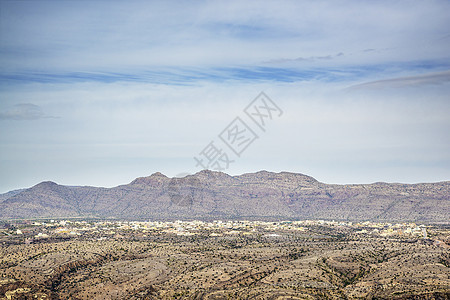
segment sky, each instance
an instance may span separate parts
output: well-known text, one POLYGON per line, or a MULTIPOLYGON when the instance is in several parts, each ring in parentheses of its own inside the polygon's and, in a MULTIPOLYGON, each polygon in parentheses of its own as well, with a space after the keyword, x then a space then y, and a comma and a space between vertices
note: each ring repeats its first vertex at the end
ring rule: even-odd
POLYGON ((194 159, 219 158, 219 163, 205 166, 235 175, 262 170, 303 173, 328 184, 391 182, 412 183, 450 180, 450 1, 125 1, 15 1, 1 0, 0 5, 0 193, 32 186, 46 179, 67 185, 115 186, 131 182, 135 178, 159 172, 171 177, 200 171, 203 167, 194 159), (262 116, 246 114, 255 104, 262 116), (258 126, 258 120, 266 121, 263 127, 258 126), (238 144, 242 151, 232 152, 238 144))

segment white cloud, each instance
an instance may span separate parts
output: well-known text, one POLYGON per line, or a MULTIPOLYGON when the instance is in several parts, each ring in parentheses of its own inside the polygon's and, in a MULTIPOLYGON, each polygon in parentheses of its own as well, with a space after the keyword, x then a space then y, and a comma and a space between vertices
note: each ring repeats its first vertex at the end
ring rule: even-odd
POLYGON ((11 108, 0 111, 0 120, 15 120, 19 121, 24 120, 36 120, 44 118, 55 118, 55 117, 47 115, 43 112, 42 108, 37 105, 30 103, 23 103, 15 105, 11 108))

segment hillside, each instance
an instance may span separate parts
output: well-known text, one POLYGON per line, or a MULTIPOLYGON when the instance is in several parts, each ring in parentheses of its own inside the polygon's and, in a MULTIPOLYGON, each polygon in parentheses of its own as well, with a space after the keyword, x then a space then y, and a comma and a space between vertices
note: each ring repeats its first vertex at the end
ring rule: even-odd
POLYGON ((0 203, 0 218, 5 219, 19 218, 70 217, 87 217, 137 219, 172 219, 263 218, 312 219, 395 221, 447 222, 450 214, 450 182, 410 184, 386 183, 339 185, 324 184, 309 176, 287 172, 275 173, 264 171, 234 176, 223 173, 204 170, 195 174, 180 178, 169 178, 160 173, 135 179, 131 183, 111 188, 62 186, 52 182, 43 182, 9 197, 0 203))

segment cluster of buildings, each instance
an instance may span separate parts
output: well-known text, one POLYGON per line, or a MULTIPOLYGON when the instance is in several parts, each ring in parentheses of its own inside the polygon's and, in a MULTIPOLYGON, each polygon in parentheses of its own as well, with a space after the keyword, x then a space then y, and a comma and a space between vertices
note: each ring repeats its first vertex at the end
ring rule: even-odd
POLYGON ((183 221, 179 220, 175 221, 97 221, 93 222, 83 221, 59 220, 51 220, 48 222, 31 222, 26 229, 17 229, 15 234, 20 235, 31 228, 38 228, 43 230, 34 233, 34 239, 48 238, 50 236, 65 236, 98 235, 104 238, 107 236, 119 237, 127 232, 139 233, 144 236, 156 233, 164 233, 189 236, 199 234, 208 234, 211 236, 233 235, 238 234, 249 235, 258 232, 264 232, 270 235, 270 231, 289 231, 306 232, 313 226, 322 226, 333 227, 339 229, 351 229, 358 234, 367 234, 383 236, 392 236, 396 235, 413 236, 427 238, 427 233, 425 225, 418 225, 414 223, 400 223, 394 224, 390 223, 364 222, 349 222, 318 220, 288 221, 271 222, 269 221, 247 221, 243 220, 239 221, 223 221, 219 220, 211 221, 203 221, 199 220, 183 221))
POLYGON ((374 222, 370 221, 360 222, 339 222, 335 221, 315 220, 312 221, 298 221, 299 224, 310 225, 323 225, 339 227, 350 227, 359 230, 355 233, 364 234, 373 234, 383 236, 403 235, 420 236, 427 239, 427 233, 425 225, 418 225, 415 223, 395 223, 374 222))

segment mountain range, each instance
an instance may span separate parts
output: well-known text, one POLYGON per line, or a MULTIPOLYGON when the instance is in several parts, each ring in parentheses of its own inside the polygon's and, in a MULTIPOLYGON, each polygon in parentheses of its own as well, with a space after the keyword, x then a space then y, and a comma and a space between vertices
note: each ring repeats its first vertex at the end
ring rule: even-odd
POLYGON ((316 219, 358 221, 366 220, 383 222, 404 221, 435 223, 448 223, 450 214, 450 181, 414 184, 384 183, 340 185, 322 183, 307 175, 285 172, 277 173, 262 171, 235 176, 231 176, 225 173, 204 170, 194 174, 179 178, 170 178, 158 172, 150 176, 137 178, 130 183, 111 188, 84 186, 63 186, 50 181, 42 182, 30 188, 11 192, 0 195, 0 219, 61 218, 80 217, 84 218, 141 219, 270 219, 316 219))

